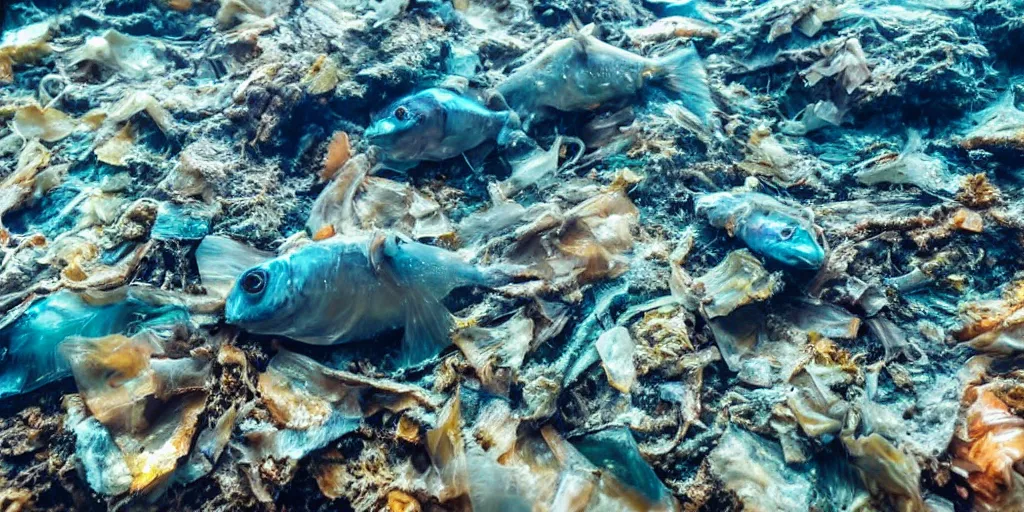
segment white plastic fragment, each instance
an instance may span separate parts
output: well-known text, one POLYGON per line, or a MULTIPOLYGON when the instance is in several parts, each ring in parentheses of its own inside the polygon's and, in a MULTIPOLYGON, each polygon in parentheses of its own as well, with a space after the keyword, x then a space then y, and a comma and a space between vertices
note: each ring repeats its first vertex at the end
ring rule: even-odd
POLYGON ((80 396, 70 395, 65 398, 64 404, 67 411, 67 418, 65 425, 70 426, 76 438, 75 451, 78 464, 85 475, 85 479, 90 488, 102 495, 111 496, 121 495, 129 491, 132 481, 132 476, 121 452, 107 428, 94 417, 86 417, 87 412, 80 396))
POLYGON ((858 38, 850 38, 843 41, 833 41, 823 45, 822 50, 824 58, 816 62, 809 68, 802 72, 807 85, 813 86, 826 77, 834 77, 848 95, 870 79, 871 75, 864 52, 858 38))
POLYGON ((616 326, 601 334, 596 343, 596 347, 609 382, 613 387, 624 393, 629 393, 636 380, 636 368, 634 362, 636 346, 627 329, 621 326, 616 326))
POLYGON ((811 485, 805 474, 788 469, 785 464, 781 448, 774 442, 732 426, 721 439, 709 458, 711 471, 728 490, 735 494, 746 510, 801 512, 809 510, 811 485))
POLYGON ((143 38, 126 35, 114 30, 108 30, 101 35, 90 37, 79 47, 72 50, 68 53, 70 65, 80 65, 84 63, 94 63, 118 71, 131 78, 142 78, 161 73, 165 67, 159 60, 155 50, 159 43, 155 44, 143 38))
POLYGON ((862 183, 869 185, 884 183, 916 185, 923 190, 931 192, 955 193, 960 187, 961 179, 950 172, 945 162, 940 158, 928 155, 923 150, 923 143, 919 133, 913 130, 908 133, 907 143, 899 155, 894 159, 888 154, 872 159, 857 166, 856 178, 862 183))

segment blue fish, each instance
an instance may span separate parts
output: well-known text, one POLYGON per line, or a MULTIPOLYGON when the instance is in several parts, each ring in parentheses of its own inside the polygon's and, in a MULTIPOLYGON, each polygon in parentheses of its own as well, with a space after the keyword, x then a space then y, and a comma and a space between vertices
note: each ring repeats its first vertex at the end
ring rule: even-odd
POLYGON ((826 259, 825 250, 819 242, 813 224, 795 213, 793 209, 766 195, 752 192, 737 194, 722 192, 703 196, 698 199, 696 205, 698 211, 706 215, 713 226, 726 229, 746 244, 754 252, 771 261, 792 269, 819 269, 826 259))
POLYGON ((321 345, 340 344, 369 339, 390 329, 405 329, 401 362, 407 364, 418 362, 433 356, 450 343, 449 332, 453 319, 441 301, 455 288, 471 286, 494 287, 509 283, 509 273, 499 267, 482 268, 464 261, 452 252, 409 240, 398 234, 378 233, 372 236, 335 237, 308 245, 260 264, 242 273, 226 298, 225 313, 226 321, 253 333, 280 335, 302 342, 321 345))
POLYGON ((398 171, 405 171, 422 161, 441 161, 458 156, 489 141, 496 141, 500 147, 509 144, 519 127, 518 115, 508 110, 498 111, 489 109, 473 100, 446 89, 432 88, 402 98, 392 104, 380 113, 364 134, 370 144, 380 147, 384 154, 383 166, 398 171))

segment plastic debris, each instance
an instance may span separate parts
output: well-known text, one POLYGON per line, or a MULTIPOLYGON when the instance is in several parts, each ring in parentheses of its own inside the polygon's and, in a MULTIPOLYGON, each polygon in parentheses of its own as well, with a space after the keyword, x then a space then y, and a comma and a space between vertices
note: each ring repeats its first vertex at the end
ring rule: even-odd
POLYGON ((636 378, 636 371, 633 361, 635 345, 628 332, 624 327, 618 326, 600 335, 596 343, 596 347, 600 356, 610 384, 623 393, 628 393, 633 386, 636 378))
POLYGON ((727 489, 736 494, 743 506, 756 510, 809 510, 811 486, 806 479, 786 468, 780 448, 754 434, 731 428, 722 438, 710 457, 712 471, 722 480, 727 489))
POLYGON ((1019 510, 1023 506, 1021 357, 1024 352, 1022 153, 1024 82, 1018 53, 1024 25, 1020 1, 618 0, 573 1, 245 0, 72 1, 4 3, 0 20, 0 510, 136 509, 576 512, 785 510, 938 512, 1019 510))
POLYGON ((976 119, 978 126, 966 134, 961 142, 962 147, 970 150, 977 149, 997 150, 1002 149, 1019 151, 1024 150, 1024 138, 1022 138, 1021 131, 1024 127, 1024 112, 1017 108, 1011 95, 1007 96, 990 107, 977 114, 976 119))
POLYGON ((702 289, 703 296, 707 298, 701 309, 709 319, 726 316, 743 306, 768 299, 777 291, 781 284, 780 276, 769 273, 751 253, 745 250, 731 252, 727 258, 696 281, 702 289))
POLYGON ((570 440, 573 446, 588 460, 597 467, 608 471, 626 487, 626 494, 635 493, 637 498, 650 510, 674 510, 678 507, 668 490, 641 456, 638 446, 629 430, 622 427, 615 427, 584 435, 570 440))
POLYGON ((169 203, 161 203, 149 237, 155 240, 202 240, 209 234, 211 220, 214 213, 211 209, 193 205, 176 205, 169 203))
POLYGON ((720 34, 719 30, 712 25, 695 19, 678 16, 671 16, 660 19, 645 27, 627 31, 628 35, 635 44, 646 43, 658 43, 677 38, 695 38, 716 39, 720 34))
POLYGON ((42 108, 37 105, 28 105, 17 110, 14 116, 14 127, 23 137, 31 139, 40 139, 47 142, 52 142, 60 140, 71 134, 76 127, 76 122, 63 112, 54 108, 42 108))
POLYGON ((358 428, 361 418, 381 410, 399 412, 412 407, 437 408, 437 400, 429 392, 416 387, 372 379, 328 368, 304 356, 283 350, 277 354, 259 380, 258 391, 269 414, 268 421, 244 427, 246 442, 244 450, 246 460, 259 465, 267 458, 299 460, 314 450, 322 448, 332 441, 358 428))
POLYGON ((96 338, 129 331, 148 328, 163 330, 188 319, 185 312, 172 307, 154 307, 133 299, 106 304, 91 305, 77 294, 65 291, 56 293, 34 303, 0 332, 5 343, 2 352, 0 376, 0 398, 30 391, 46 384, 65 378, 71 374, 68 362, 57 350, 64 340, 96 338))
MULTIPOLYGON (((164 350, 150 335, 141 334, 132 338, 116 335, 88 340, 67 340, 60 347, 68 361, 83 400, 91 416, 82 423, 94 419, 103 426, 91 425, 88 430, 107 428, 131 477, 128 492, 152 492, 170 478, 178 466, 178 461, 187 454, 208 396, 205 386, 210 362, 189 358, 172 359, 154 358, 164 350)), ((98 442, 94 445, 101 453, 89 457, 116 457, 108 443, 98 442)), ((120 494, 111 491, 123 491, 119 487, 108 486, 93 489, 106 494, 120 494)), ((102 438, 102 434, 82 432, 87 436, 102 438)))
POLYGON ((831 42, 823 47, 821 51, 825 58, 815 63, 809 68, 801 73, 808 85, 813 86, 825 78, 833 78, 846 94, 851 94, 871 77, 864 53, 858 40, 854 38, 843 41, 842 40, 831 42))
POLYGON ((50 21, 42 21, 37 23, 30 24, 20 27, 16 30, 6 31, 0 41, 0 83, 11 83, 14 79, 14 64, 30 64, 38 60, 52 51, 49 41, 52 35, 52 29, 50 21))
POLYGON ((144 78, 151 75, 160 73, 165 69, 157 55, 158 48, 148 41, 123 34, 115 30, 108 30, 101 35, 90 37, 79 47, 72 50, 67 54, 68 62, 71 66, 85 67, 87 65, 96 65, 113 71, 122 73, 131 78, 144 78))
POLYGON ((960 187, 959 180, 949 172, 944 161, 937 157, 928 156, 922 151, 920 134, 911 131, 906 146, 897 157, 890 154, 881 156, 864 163, 857 173, 857 179, 866 184, 889 183, 914 185, 931 192, 955 193, 960 187))
POLYGON ((954 469, 965 477, 976 494, 974 503, 980 510, 1007 510, 1024 505, 1022 492, 1023 476, 1015 468, 1022 455, 1020 446, 1024 439, 1024 419, 1011 413, 1007 404, 999 396, 1008 391, 1000 384, 994 383, 971 388, 964 396, 968 407, 966 415, 966 437, 954 441, 954 469))

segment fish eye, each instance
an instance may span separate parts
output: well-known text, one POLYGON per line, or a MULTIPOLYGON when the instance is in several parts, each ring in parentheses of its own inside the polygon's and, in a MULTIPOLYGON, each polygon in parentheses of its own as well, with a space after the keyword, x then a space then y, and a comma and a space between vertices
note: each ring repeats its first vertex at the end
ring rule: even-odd
POLYGON ((267 281, 269 280, 269 275, 265 269, 253 269, 242 276, 240 284, 241 288, 246 292, 250 294, 259 294, 265 289, 267 281))
POLYGON ((409 112, 404 106, 400 106, 395 109, 394 114, 395 118, 401 121, 405 121, 409 116, 409 112))
POLYGON ((780 232, 780 238, 783 240, 789 240, 793 235, 795 230, 791 227, 784 227, 780 232))

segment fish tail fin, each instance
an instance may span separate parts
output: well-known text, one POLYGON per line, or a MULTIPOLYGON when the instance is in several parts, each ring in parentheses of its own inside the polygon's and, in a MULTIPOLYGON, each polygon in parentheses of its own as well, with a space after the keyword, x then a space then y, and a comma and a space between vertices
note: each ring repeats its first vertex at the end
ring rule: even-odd
POLYGON ((678 93, 685 107, 696 115, 703 121, 707 122, 709 113, 714 107, 708 83, 707 73, 700 57, 694 47, 690 46, 671 53, 663 57, 656 59, 655 76, 664 83, 665 87, 674 93, 678 93))
POLYGON ((398 363, 402 367, 409 368, 436 356, 451 343, 450 333, 453 325, 453 317, 445 306, 437 299, 427 294, 411 292, 405 302, 405 329, 398 363))

